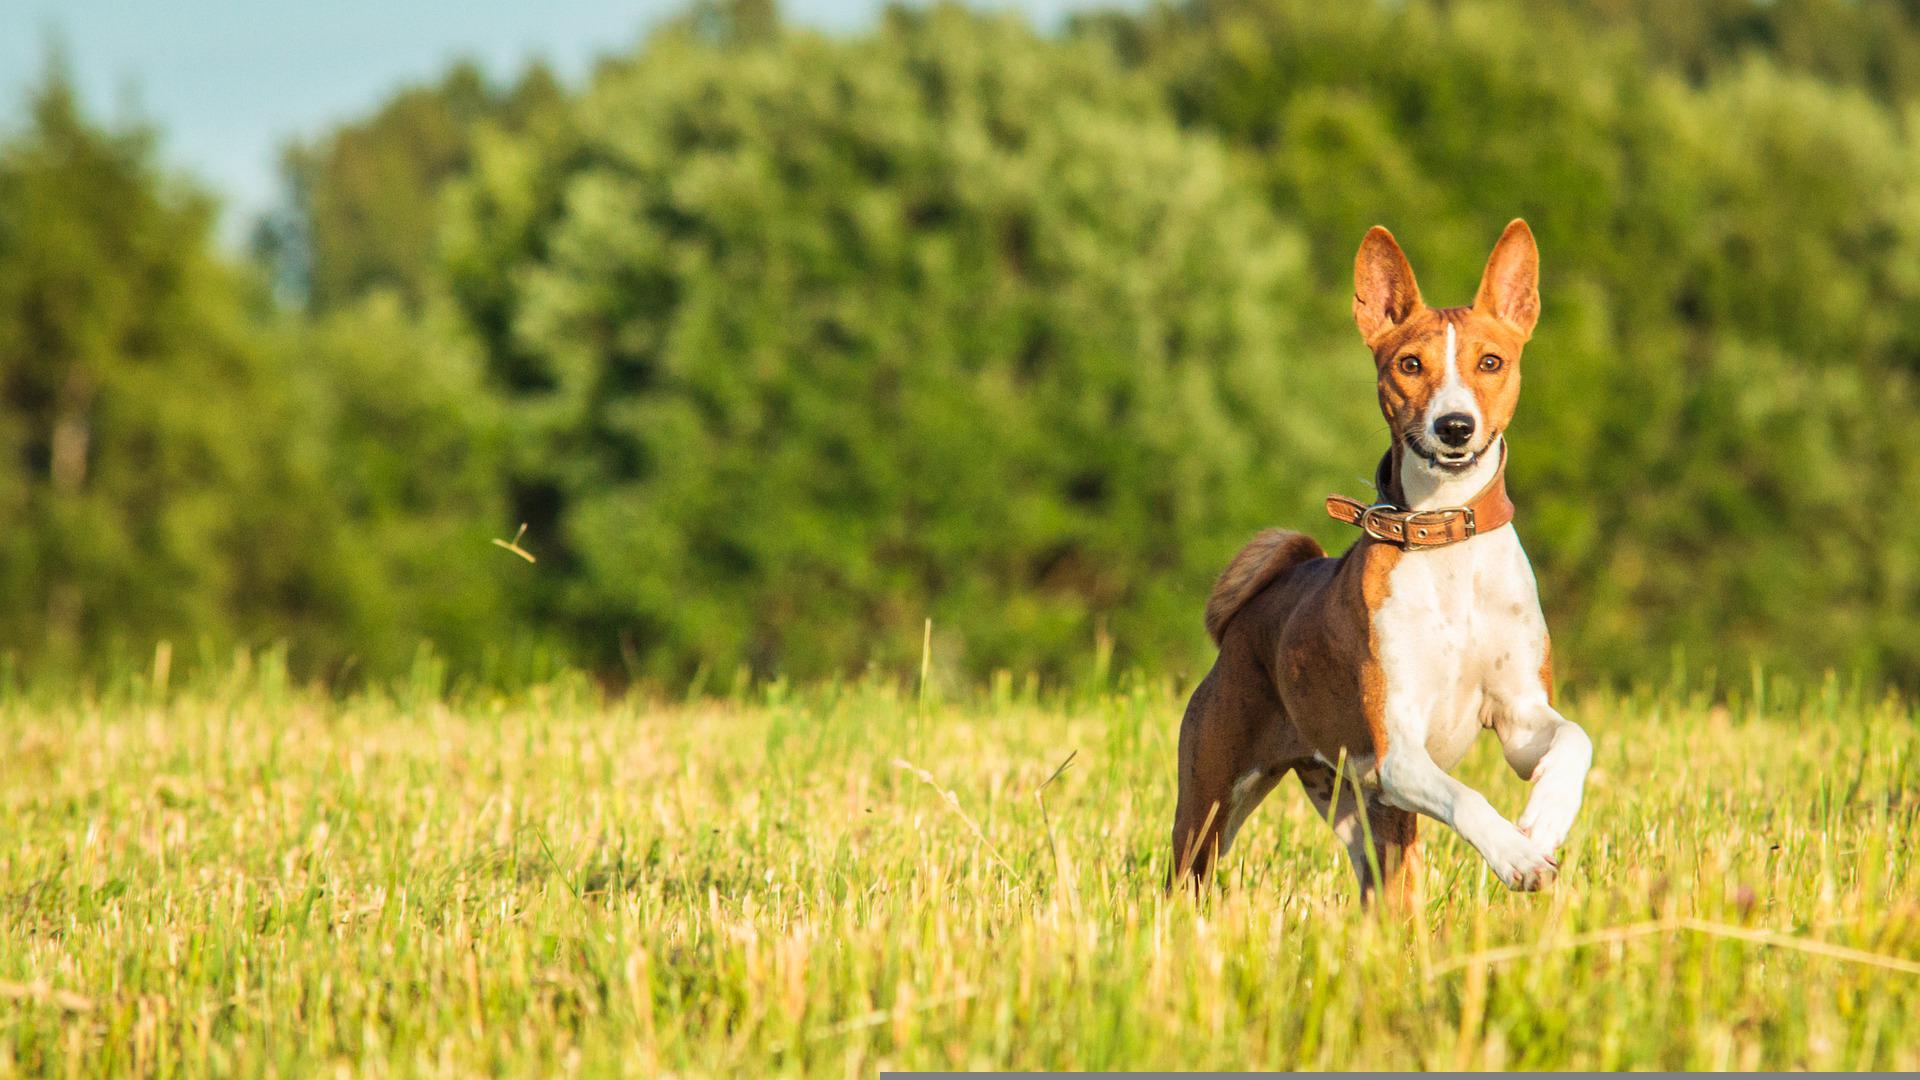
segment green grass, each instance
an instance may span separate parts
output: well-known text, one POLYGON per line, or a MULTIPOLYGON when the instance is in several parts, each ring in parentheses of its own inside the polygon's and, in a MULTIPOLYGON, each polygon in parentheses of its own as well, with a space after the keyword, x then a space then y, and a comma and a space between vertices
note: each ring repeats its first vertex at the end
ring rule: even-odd
MULTIPOLYGON (((1179 697, 1155 685, 1046 703, 1006 687, 947 704, 877 685, 765 689, 728 701, 603 700, 580 682, 501 699, 437 700, 431 689, 334 701, 257 672, 163 696, 129 687, 95 699, 11 693, 0 712, 0 1074, 358 1073, 870 1074, 881 1067, 1717 1067, 1920 1068, 1920 867, 1913 852, 1920 796, 1912 709, 1828 689, 1718 707, 1683 693, 1575 697, 1565 704, 1598 746, 1588 801, 1555 892, 1514 896, 1449 832, 1425 825, 1427 905, 1409 922, 1358 911, 1344 858, 1290 782, 1253 817, 1223 872, 1224 890, 1199 903, 1163 892, 1179 697), (1764 943, 1684 928, 1684 919, 1778 934, 1764 943), (1818 942, 1858 954, 1815 955, 1778 942, 1818 942), (1037 800, 1036 791, 1073 752, 1073 765, 1037 800)), ((1489 741, 1460 770, 1510 814, 1525 796, 1489 741)))

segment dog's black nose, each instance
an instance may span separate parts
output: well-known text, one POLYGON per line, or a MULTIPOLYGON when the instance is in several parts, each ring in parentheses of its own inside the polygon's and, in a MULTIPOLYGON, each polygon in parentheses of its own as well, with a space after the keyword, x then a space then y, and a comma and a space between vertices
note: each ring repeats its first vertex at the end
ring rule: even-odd
POLYGON ((1474 433, 1475 425, 1472 416, 1464 413, 1449 413, 1438 418, 1434 423, 1435 435, 1446 445, 1457 448, 1466 445, 1474 433))

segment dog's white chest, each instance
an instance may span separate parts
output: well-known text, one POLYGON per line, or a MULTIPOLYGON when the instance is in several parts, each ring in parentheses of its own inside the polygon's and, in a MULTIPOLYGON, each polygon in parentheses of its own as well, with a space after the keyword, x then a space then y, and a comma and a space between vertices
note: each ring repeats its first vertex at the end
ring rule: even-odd
POLYGON ((1449 547, 1403 553, 1390 573, 1386 599, 1372 615, 1389 704, 1389 738, 1423 742, 1434 761, 1445 769, 1458 763, 1493 712, 1537 692, 1546 652, 1546 627, 1539 606, 1533 573, 1512 527, 1504 528, 1449 547))

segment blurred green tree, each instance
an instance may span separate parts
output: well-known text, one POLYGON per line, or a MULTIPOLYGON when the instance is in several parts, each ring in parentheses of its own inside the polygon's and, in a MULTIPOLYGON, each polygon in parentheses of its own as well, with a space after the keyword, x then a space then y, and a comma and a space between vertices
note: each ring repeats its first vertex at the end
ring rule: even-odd
POLYGON ((0 455, 0 514, 9 524, 0 538, 0 637, 12 647, 72 662, 91 650, 170 634, 190 638, 311 599, 328 588, 300 565, 297 541, 305 515, 290 494, 304 489, 298 461, 280 450, 272 434, 289 422, 291 402, 270 379, 272 359, 249 320, 243 283, 207 251, 211 204, 156 175, 144 131, 103 131, 84 119, 57 63, 32 99, 30 127, 0 146, 0 455))
POLYGON ((288 207, 262 221, 254 242, 288 292, 321 313, 379 289, 392 290, 411 305, 425 301, 439 268, 440 204, 449 182, 470 169, 475 135, 484 122, 515 131, 535 124, 564 105, 563 90, 546 67, 534 64, 511 86, 496 89, 471 62, 460 62, 436 84, 402 89, 368 118, 344 124, 316 139, 289 147, 282 160, 288 207))
POLYGON ((1150 83, 1120 75, 1100 49, 1046 41, 1017 21, 943 8, 889 12, 876 34, 839 42, 708 9, 658 35, 584 94, 560 143, 484 142, 448 247, 468 297, 506 298, 506 310, 482 309, 525 457, 517 474, 526 514, 556 555, 550 607, 597 658, 625 653, 646 674, 683 674, 700 663, 806 674, 918 655, 922 619, 934 618, 942 656, 976 671, 1007 664, 1058 671, 1090 655, 1101 625, 1138 661, 1195 658, 1194 613, 1225 549, 1276 509, 1307 514, 1337 447, 1365 425, 1366 400, 1332 392, 1337 378, 1312 357, 1294 355, 1291 295, 1301 284, 1299 239, 1274 223, 1219 145, 1178 131, 1150 83))
POLYGON ((1124 663, 1187 671, 1206 659, 1197 613, 1212 574, 1255 527, 1286 522, 1347 543, 1317 508, 1325 490, 1357 491, 1381 442, 1367 362, 1349 321, 1351 251, 1368 224, 1398 229, 1434 300, 1465 299, 1499 226, 1524 214, 1542 241, 1546 308, 1514 437, 1514 482, 1566 672, 1625 680, 1665 672, 1675 652, 1740 679, 1749 663, 1920 678, 1920 528, 1902 509, 1920 486, 1920 190, 1909 58, 1920 45, 1910 6, 1887 0, 1719 0, 1682 9, 1634 0, 1419 0, 1334 7, 1297 0, 1207 0, 1081 17, 1061 36, 949 6, 888 12, 873 31, 830 37, 789 28, 768 0, 700 3, 570 91, 539 69, 499 87, 466 65, 288 153, 289 204, 259 234, 292 313, 253 275, 210 250, 208 200, 156 171, 145 133, 91 125, 56 72, 36 96, 26 129, 0 143, 0 506, 17 527, 0 536, 0 646, 74 659, 159 637, 288 638, 311 664, 399 667, 423 638, 474 664, 525 638, 637 675, 679 677, 702 665, 804 675, 917 660, 921 619, 935 619, 938 657, 964 671, 1073 668, 1108 634, 1124 663), (484 543, 522 521, 541 563, 529 568, 484 543))
POLYGON ((483 384, 483 359, 453 313, 440 303, 409 310, 392 290, 382 290, 312 320, 282 323, 277 352, 288 359, 286 378, 303 403, 297 436, 304 451, 314 453, 321 482, 313 498, 328 514, 312 555, 324 563, 335 590, 326 623, 307 632, 312 654, 378 674, 407 665, 422 642, 430 642, 449 660, 468 671, 546 636, 518 621, 528 569, 489 542, 513 535, 501 484, 504 428, 496 401, 483 384))
POLYGON ((0 647, 48 666, 81 668, 168 637, 185 645, 288 642, 302 666, 400 667, 427 637, 467 657, 479 654, 506 614, 486 529, 504 529, 495 448, 477 357, 451 319, 404 316, 374 297, 311 328, 275 315, 260 284, 212 251, 210 201, 156 172, 145 131, 103 129, 85 118, 57 62, 33 97, 27 129, 0 144, 0 518, 0 647))
POLYGON ((1652 63, 1699 86, 1751 62, 1812 76, 1826 83, 1860 88, 1891 102, 1909 101, 1920 89, 1920 8, 1905 0, 1697 0, 1682 4, 1650 0, 1562 0, 1565 9, 1590 26, 1618 31, 1628 26, 1652 63))

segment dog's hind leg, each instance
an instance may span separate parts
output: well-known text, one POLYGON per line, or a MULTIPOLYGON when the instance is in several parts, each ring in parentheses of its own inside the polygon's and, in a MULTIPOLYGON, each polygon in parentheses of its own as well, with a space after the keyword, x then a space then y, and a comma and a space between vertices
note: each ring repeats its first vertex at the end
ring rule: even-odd
POLYGON ((1303 742, 1284 714, 1271 683, 1243 651, 1229 649, 1193 693, 1181 727, 1178 780, 1179 792, 1172 838, 1172 866, 1169 883, 1190 878, 1197 886, 1229 849, 1244 820, 1305 753, 1303 742))
POLYGON ((1364 817, 1351 777, 1341 777, 1336 799, 1334 769, 1318 762, 1299 765, 1295 772, 1320 817, 1328 822, 1348 854, 1358 881, 1362 903, 1370 903, 1379 892, 1391 908, 1404 909, 1418 901, 1419 868, 1416 813, 1390 807, 1375 799, 1368 799, 1364 817))

